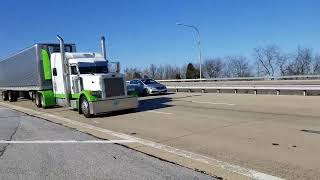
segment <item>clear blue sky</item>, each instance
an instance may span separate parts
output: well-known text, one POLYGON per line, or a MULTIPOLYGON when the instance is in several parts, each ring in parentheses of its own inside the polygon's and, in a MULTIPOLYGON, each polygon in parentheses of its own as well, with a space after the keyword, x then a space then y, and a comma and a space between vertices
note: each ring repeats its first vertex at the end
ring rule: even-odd
POLYGON ((238 0, 192 0, 106 0, 97 1, 81 0, 75 1, 67 0, 49 0, 33 1, 3 0, 0 6, 0 59, 14 52, 38 42, 57 42, 55 37, 57 33, 63 36, 66 42, 76 42, 79 51, 100 51, 99 40, 101 34, 107 37, 109 59, 119 61, 126 67, 131 66, 143 67, 149 63, 162 64, 182 64, 188 61, 197 62, 196 34, 190 29, 175 26, 176 21, 194 25, 200 28, 203 54, 204 58, 216 56, 237 55, 244 55, 251 56, 253 47, 275 44, 279 45, 283 50, 290 51, 300 45, 312 48, 316 52, 320 53, 320 0, 238 0))

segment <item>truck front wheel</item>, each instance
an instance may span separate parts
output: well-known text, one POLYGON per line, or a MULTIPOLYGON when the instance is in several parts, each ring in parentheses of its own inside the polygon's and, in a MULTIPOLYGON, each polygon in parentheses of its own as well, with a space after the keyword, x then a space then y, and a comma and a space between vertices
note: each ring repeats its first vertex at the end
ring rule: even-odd
POLYGON ((2 100, 4 101, 8 101, 8 92, 7 91, 3 91, 2 94, 2 100))
POLYGON ((87 119, 88 118, 92 117, 92 115, 90 113, 89 103, 85 96, 83 96, 82 98, 81 96, 80 105, 81 111, 87 119))

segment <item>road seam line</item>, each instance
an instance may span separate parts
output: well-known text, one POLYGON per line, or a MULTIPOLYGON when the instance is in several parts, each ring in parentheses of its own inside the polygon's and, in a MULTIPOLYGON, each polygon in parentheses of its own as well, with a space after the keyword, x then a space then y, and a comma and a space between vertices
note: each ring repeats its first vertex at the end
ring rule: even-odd
POLYGON ((150 110, 145 112, 156 113, 161 114, 172 115, 173 113, 164 112, 158 111, 150 110))
POLYGON ((220 103, 208 102, 196 101, 192 101, 190 102, 205 104, 219 105, 224 105, 233 106, 236 104, 228 103, 220 103))
POLYGON ((21 141, 12 141, 0 140, 0 144, 112 144, 116 143, 120 144, 126 143, 124 144, 131 143, 135 143, 135 141, 131 140, 88 140, 84 141, 74 140, 39 140, 21 141))
POLYGON ((58 119, 67 123, 73 124, 82 127, 102 132, 103 133, 123 139, 135 141, 137 143, 161 150, 183 157, 191 159, 196 161, 205 163, 228 171, 246 176, 253 179, 260 180, 283 180, 282 178, 256 171, 251 169, 245 168, 225 162, 209 157, 173 147, 166 145, 143 139, 132 136, 125 134, 116 132, 106 129, 94 126, 89 124, 76 121, 66 118, 58 116, 51 114, 41 112, 34 110, 13 105, 0 102, 2 104, 5 106, 10 107, 17 110, 24 111, 28 111, 36 114, 53 118, 58 119))

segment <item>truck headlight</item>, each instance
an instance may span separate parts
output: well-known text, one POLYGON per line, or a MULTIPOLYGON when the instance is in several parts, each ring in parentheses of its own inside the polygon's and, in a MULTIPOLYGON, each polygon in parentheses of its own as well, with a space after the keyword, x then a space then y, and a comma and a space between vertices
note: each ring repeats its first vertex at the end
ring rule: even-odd
POLYGON ((101 98, 102 96, 102 92, 100 91, 92 91, 89 93, 93 96, 98 97, 96 98, 101 98))

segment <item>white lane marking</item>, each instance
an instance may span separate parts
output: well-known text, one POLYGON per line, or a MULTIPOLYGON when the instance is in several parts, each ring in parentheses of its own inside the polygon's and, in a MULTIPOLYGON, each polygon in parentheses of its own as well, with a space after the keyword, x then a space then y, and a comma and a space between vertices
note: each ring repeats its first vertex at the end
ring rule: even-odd
POLYGON ((136 141, 130 140, 89 140, 85 141, 71 140, 39 140, 21 141, 8 141, 0 140, 0 144, 108 144, 117 143, 122 144, 129 143, 133 143, 136 141))
POLYGON ((143 139, 132 136, 125 134, 116 132, 106 129, 98 127, 88 124, 76 121, 62 117, 51 114, 39 112, 34 110, 0 102, 3 105, 19 111, 28 112, 35 114, 52 118, 57 119, 64 122, 85 128, 101 132, 113 136, 123 139, 135 141, 135 142, 158 149, 180 156, 191 159, 196 161, 205 163, 225 170, 243 175, 248 177, 252 179, 261 180, 284 180, 278 177, 267 174, 250 169, 241 167, 237 165, 235 165, 225 162, 209 157, 194 153, 158 143, 143 139))
POLYGON ((192 101, 190 102, 197 103, 206 104, 219 105, 224 105, 233 106, 236 104, 226 103, 222 103, 208 102, 196 101, 192 101))
POLYGON ((95 120, 93 120, 94 123, 99 124, 99 122, 95 120))
POLYGON ((150 111, 146 111, 146 112, 155 113, 161 114, 172 115, 173 113, 164 112, 151 110, 150 111))

